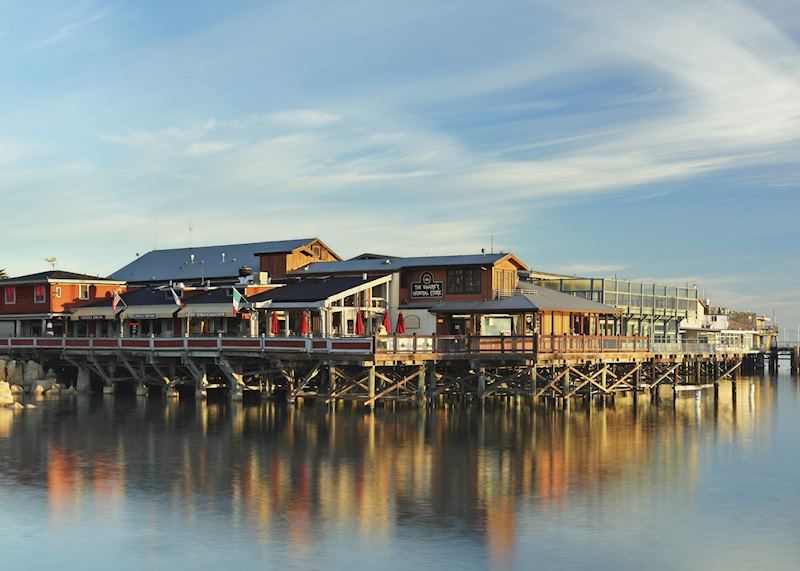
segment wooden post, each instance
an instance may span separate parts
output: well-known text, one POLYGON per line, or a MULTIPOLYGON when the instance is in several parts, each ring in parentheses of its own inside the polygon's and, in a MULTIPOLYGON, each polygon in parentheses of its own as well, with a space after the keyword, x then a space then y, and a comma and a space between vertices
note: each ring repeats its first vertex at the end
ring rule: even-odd
POLYGON ((426 373, 427 371, 425 365, 421 365, 419 368, 419 375, 417 379, 417 399, 419 404, 423 404, 426 399, 426 382, 427 384, 426 373))
MULTIPOLYGON (((368 384, 368 398, 373 399, 375 395, 376 373, 374 364, 369 367, 368 384)), ((374 409, 374 400, 369 405, 370 409, 374 409)))

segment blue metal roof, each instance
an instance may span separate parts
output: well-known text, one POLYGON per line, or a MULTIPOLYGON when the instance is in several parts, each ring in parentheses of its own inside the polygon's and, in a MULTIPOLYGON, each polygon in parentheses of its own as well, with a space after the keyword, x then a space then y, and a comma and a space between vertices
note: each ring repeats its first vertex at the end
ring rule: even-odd
POLYGON ((111 274, 108 278, 133 282, 150 282, 185 281, 208 279, 233 278, 237 276, 240 267, 249 266, 257 270, 259 263, 258 253, 277 253, 290 252, 311 242, 317 238, 199 247, 156 250, 151 251, 111 274))
POLYGON ((405 268, 415 268, 493 264, 506 257, 510 253, 497 253, 493 254, 481 254, 411 257, 402 257, 390 256, 383 258, 362 258, 331 262, 318 262, 309 264, 308 269, 303 268, 296 270, 293 274, 314 275, 336 274, 347 273, 374 273, 378 272, 385 273, 395 272, 405 268))

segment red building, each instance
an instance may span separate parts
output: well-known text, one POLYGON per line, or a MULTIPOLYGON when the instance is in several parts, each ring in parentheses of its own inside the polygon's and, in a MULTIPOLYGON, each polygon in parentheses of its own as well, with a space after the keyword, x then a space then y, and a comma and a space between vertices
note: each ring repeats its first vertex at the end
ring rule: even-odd
POLYGON ((49 271, 12 278, 0 281, 0 337, 19 336, 63 335, 66 331, 69 312, 77 308, 111 296, 115 290, 122 290, 124 282, 58 270, 49 271))

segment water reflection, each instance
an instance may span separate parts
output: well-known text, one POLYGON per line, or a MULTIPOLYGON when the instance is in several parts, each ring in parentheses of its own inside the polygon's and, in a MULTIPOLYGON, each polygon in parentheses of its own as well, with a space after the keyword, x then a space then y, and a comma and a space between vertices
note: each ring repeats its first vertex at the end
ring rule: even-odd
POLYGON ((479 545, 484 564, 500 569, 514 566, 514 551, 529 538, 521 536, 519 516, 523 508, 548 521, 559 522, 563 511, 578 501, 591 503, 618 492, 615 501, 629 502, 656 489, 694 491, 709 446, 755 447, 771 434, 778 393, 776 380, 742 380, 735 394, 724 384, 715 400, 712 391, 676 395, 664 389, 659 398, 623 396, 604 402, 572 402, 567 410, 544 402, 533 406, 515 399, 489 402, 483 407, 456 402, 433 410, 379 408, 373 415, 350 405, 289 407, 271 403, 241 404, 101 397, 64 398, 43 403, 38 410, 15 413, 0 409, 0 488, 22 487, 45 491, 48 523, 52 530, 88 519, 130 525, 130 511, 137 507, 136 525, 155 537, 167 530, 208 526, 262 546, 262 557, 273 557, 275 545, 285 546, 289 564, 306 567, 325 550, 324 541, 342 540, 353 549, 384 549, 403 534, 461 539, 479 545))

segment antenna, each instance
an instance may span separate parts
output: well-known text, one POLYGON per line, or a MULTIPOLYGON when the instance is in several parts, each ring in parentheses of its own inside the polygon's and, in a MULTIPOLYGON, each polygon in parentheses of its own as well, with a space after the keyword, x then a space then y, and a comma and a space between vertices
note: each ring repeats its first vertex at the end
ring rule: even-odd
POLYGON ((193 249, 192 248, 192 230, 191 219, 189 219, 188 234, 188 242, 189 250, 193 249))
POLYGON ((491 248, 490 251, 493 255, 494 251, 494 246, 493 233, 491 233, 490 236, 490 244, 491 248))
POLYGON ((46 258, 44 261, 51 265, 51 269, 54 269, 57 261, 57 258, 55 257, 48 257, 50 258, 46 258))

